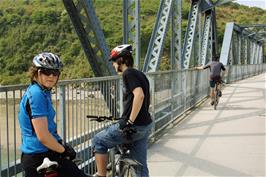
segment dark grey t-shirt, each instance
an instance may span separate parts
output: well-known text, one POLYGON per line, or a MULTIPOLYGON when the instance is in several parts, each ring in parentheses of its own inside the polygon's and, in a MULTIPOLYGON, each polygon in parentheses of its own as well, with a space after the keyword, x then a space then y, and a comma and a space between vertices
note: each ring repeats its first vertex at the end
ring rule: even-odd
POLYGON ((212 80, 218 77, 220 77, 221 70, 225 71, 225 69, 224 65, 220 62, 216 61, 213 61, 203 67, 203 69, 211 68, 210 69, 210 80, 212 80))

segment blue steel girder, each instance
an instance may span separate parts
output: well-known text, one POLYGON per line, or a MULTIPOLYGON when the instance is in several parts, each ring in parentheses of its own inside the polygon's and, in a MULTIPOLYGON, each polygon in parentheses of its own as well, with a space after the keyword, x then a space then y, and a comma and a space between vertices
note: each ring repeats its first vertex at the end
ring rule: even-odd
POLYGON ((248 49, 248 42, 247 37, 244 37, 244 42, 243 40, 244 46, 243 45, 244 51, 243 56, 244 60, 244 64, 247 64, 248 62, 248 52, 249 54, 248 49))
POLYGON ((253 64, 257 64, 257 58, 258 52, 258 48, 256 44, 256 42, 254 42, 254 46, 253 57, 253 64))
POLYGON ((123 33, 123 44, 130 43, 133 45, 133 51, 135 48, 135 67, 139 69, 140 69, 140 56, 141 50, 140 52, 141 47, 140 38, 140 1, 138 0, 123 0, 123 21, 124 19, 123 26, 124 24, 123 33))
POLYGON ((91 0, 78 0, 76 5, 73 0, 63 0, 64 5, 69 15, 78 36, 86 56, 90 64, 95 76, 102 76, 115 75, 116 73, 112 66, 107 60, 109 54, 109 50, 105 41, 104 35, 101 29, 100 24, 95 13, 92 2, 91 0))
POLYGON ((233 38, 234 23, 230 22, 232 23, 227 23, 225 29, 223 41, 220 57, 220 63, 221 61, 224 65, 228 65, 229 63, 229 58, 231 47, 232 38, 233 38))
POLYGON ((262 45, 257 45, 257 51, 255 61, 256 59, 256 64, 261 64, 262 62, 262 55, 263 51, 262 53, 263 48, 262 50, 262 45))
POLYGON ((171 24, 171 37, 171 69, 176 69, 180 70, 181 68, 182 47, 182 39, 181 41, 182 35, 182 0, 174 0, 172 9, 171 22, 172 26, 171 24))
POLYGON ((260 61, 259 57, 260 59, 260 46, 257 46, 256 56, 255 59, 255 63, 258 64, 259 64, 259 59, 260 61))
POLYGON ((254 41, 252 41, 251 44, 252 44, 251 47, 251 53, 250 64, 255 64, 255 60, 254 60, 256 53, 255 55, 256 51, 256 45, 254 41))
POLYGON ((200 2, 202 0, 196 0, 192 2, 190 11, 188 24, 185 37, 184 45, 182 55, 182 69, 188 69, 191 57, 194 41, 195 36, 196 32, 196 28, 198 17, 200 2))
POLYGON ((204 26, 202 40, 202 44, 201 48, 202 46, 200 61, 199 63, 202 65, 206 65, 207 61, 208 63, 207 57, 208 57, 207 53, 208 55, 208 50, 212 50, 210 48, 211 45, 210 44, 212 40, 211 30, 212 26, 211 24, 212 22, 212 14, 210 13, 205 14, 204 26))
POLYGON ((251 24, 247 25, 243 24, 245 25, 240 25, 241 28, 266 28, 266 24, 251 24))
MULTIPOLYGON (((106 44, 104 36, 94 10, 93 5, 91 0, 78 0, 76 4, 71 0, 63 0, 63 2, 72 22, 81 43, 86 56, 90 64, 95 76, 102 76, 117 75, 113 67, 109 61, 108 63, 109 50, 106 44)), ((118 109, 116 109, 117 105, 116 106, 115 101, 112 96, 115 92, 109 88, 108 89, 104 88, 100 88, 105 100, 112 115, 118 115, 118 109)), ((117 87, 115 84, 113 87, 117 87)), ((117 88, 113 90, 118 90, 117 88)))
POLYGON ((212 55, 215 56, 218 54, 218 49, 219 45, 218 47, 217 35, 217 31, 216 16, 216 11, 214 7, 211 12, 212 14, 212 29, 211 27, 212 31, 212 55))
POLYGON ((161 0, 160 3, 159 12, 158 10, 156 21, 152 34, 149 44, 144 63, 143 71, 146 72, 152 72, 156 71, 159 67, 161 54, 163 49, 164 42, 167 31, 169 18, 172 6, 172 4, 173 0, 161 0))
POLYGON ((241 38, 240 33, 236 33, 236 42, 235 40, 236 44, 236 49, 235 47, 236 53, 236 59, 235 64, 241 64, 241 38))
POLYGON ((231 22, 226 24, 226 28, 224 34, 224 38, 222 47, 221 52, 220 60, 224 65, 237 64, 259 64, 263 62, 262 57, 263 53, 263 49, 262 48, 263 44, 259 42, 258 38, 256 33, 253 33, 247 30, 246 30, 240 26, 231 22))

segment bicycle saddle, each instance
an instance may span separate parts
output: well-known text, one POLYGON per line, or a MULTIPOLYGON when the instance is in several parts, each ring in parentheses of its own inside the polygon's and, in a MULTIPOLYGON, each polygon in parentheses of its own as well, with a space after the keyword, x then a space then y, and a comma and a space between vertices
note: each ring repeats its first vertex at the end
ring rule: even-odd
POLYGON ((58 163, 55 161, 50 161, 48 157, 45 157, 42 164, 38 167, 37 168, 37 172, 41 171, 45 169, 47 169, 52 166, 58 167, 58 163))

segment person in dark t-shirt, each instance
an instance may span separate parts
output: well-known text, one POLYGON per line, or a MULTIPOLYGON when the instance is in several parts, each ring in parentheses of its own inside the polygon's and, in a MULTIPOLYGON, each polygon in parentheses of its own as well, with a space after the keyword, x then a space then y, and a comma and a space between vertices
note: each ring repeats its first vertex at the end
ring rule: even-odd
POLYGON ((95 135, 92 142, 92 146, 95 156, 97 167, 97 176, 106 176, 106 167, 108 158, 107 153, 108 149, 120 144, 129 143, 131 144, 130 148, 130 153, 131 157, 139 162, 144 166, 140 167, 134 167, 137 174, 137 176, 149 176, 149 172, 147 166, 147 146, 148 138, 152 125, 152 121, 151 116, 148 110, 150 103, 150 91, 149 82, 146 76, 142 72, 135 69, 133 67, 132 46, 128 44, 124 44, 116 47, 112 50, 110 56, 109 61, 111 61, 113 66, 118 74, 122 74, 123 82, 123 108, 122 119, 120 119, 118 123, 112 125, 95 135), (128 135, 127 130, 130 128, 134 128, 137 132, 128 135))
MULTIPOLYGON (((214 56, 212 61, 206 65, 205 66, 197 67, 195 68, 198 69, 205 69, 209 68, 210 70, 209 81, 211 90, 210 88, 210 91, 211 103, 209 104, 213 105, 214 103, 214 89, 216 82, 217 82, 221 83, 222 79, 221 78, 221 73, 222 69, 224 71, 226 70, 224 66, 221 62, 218 61, 219 57, 220 56, 214 56)), ((222 95, 221 91, 218 93, 220 97, 222 95)), ((220 83, 219 86, 220 88, 220 83)))

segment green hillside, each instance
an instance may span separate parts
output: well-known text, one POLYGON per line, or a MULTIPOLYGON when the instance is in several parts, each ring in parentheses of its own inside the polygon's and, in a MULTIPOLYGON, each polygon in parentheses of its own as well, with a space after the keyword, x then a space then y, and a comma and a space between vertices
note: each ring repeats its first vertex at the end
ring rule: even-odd
MULTIPOLYGON (((85 56, 77 36, 61 0, 0 0, 0 85, 24 83, 28 83, 27 72, 28 68, 31 64, 33 56, 42 51, 48 51, 56 53, 62 58, 65 66, 62 75, 62 79, 69 79, 89 77, 93 77, 93 73, 85 56)), ((123 38, 122 33, 122 0, 93 0, 97 15, 101 23, 109 49, 121 43, 123 38)), ((221 45, 225 23, 232 21, 244 24, 258 24, 262 23, 266 24, 266 11, 258 8, 250 8, 236 4, 231 3, 217 8, 218 38, 221 45)), ((142 52, 141 57, 144 58, 147 48, 156 16, 159 4, 159 0, 143 0, 141 3, 141 36, 142 52)), ((185 32, 187 23, 186 19, 189 12, 189 0, 185 2, 183 9, 183 32, 185 32)), ((170 44, 167 41, 164 55, 167 59, 170 44)), ((162 68, 167 69, 167 60, 164 58, 162 68)))

